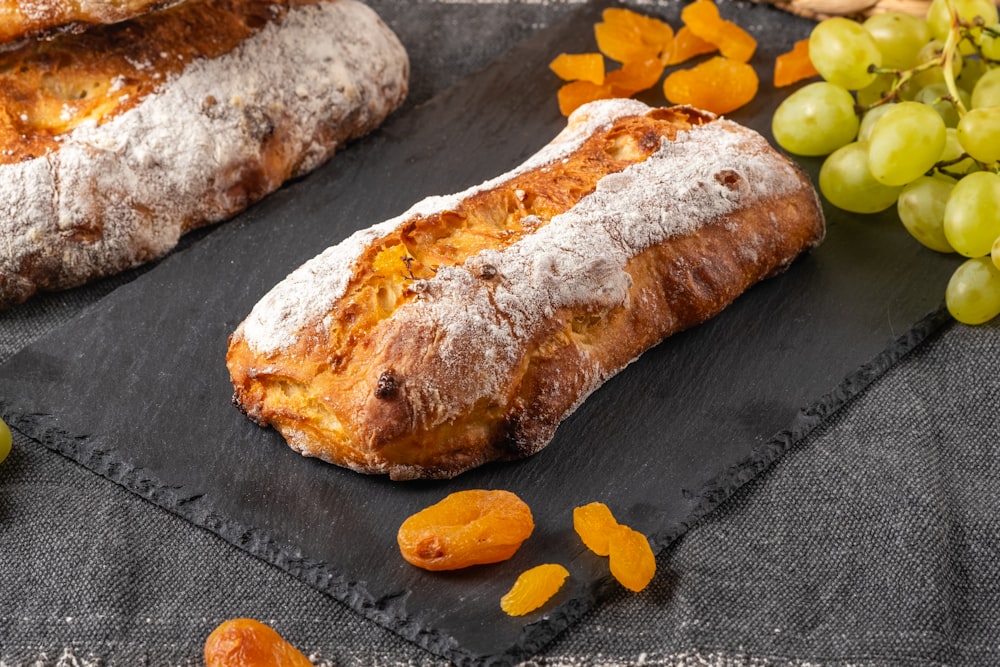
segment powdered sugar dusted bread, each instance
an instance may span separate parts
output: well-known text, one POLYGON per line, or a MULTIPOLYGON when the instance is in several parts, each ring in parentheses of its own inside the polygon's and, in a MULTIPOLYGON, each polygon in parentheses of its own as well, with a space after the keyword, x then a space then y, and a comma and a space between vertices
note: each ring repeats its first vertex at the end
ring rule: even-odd
POLYGON ((174 247, 183 232, 229 217, 286 182, 320 165, 347 141, 373 130, 404 99, 408 83, 408 57, 393 32, 365 5, 354 0, 192 0, 127 22, 97 28, 0 54, 0 260, 0 308, 22 301, 37 290, 63 289, 158 258, 174 247))
POLYGON ((527 457, 549 443, 558 425, 600 384, 666 336, 711 318, 754 283, 777 273, 824 236, 824 223, 816 194, 806 176, 754 131, 685 106, 653 109, 633 100, 614 100, 587 104, 572 115, 565 130, 525 164, 491 181, 452 196, 427 198, 400 216, 357 233, 304 264, 266 294, 231 336, 227 362, 235 389, 235 401, 254 421, 275 427, 296 451, 366 473, 387 473, 395 479, 449 477, 488 461, 527 457))

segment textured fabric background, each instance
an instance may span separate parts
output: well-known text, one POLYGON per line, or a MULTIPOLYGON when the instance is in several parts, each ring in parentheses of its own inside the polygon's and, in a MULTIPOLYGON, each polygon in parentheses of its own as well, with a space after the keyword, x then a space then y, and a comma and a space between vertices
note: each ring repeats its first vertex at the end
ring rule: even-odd
MULTIPOLYGON (((528 665, 1000 665, 1000 466, 996 455, 1000 442, 1000 324, 975 328, 953 325, 924 344, 765 472, 699 523, 658 559, 659 574, 647 592, 616 596, 559 638, 528 665)), ((0 665, 199 665, 204 638, 223 619, 248 615, 266 621, 322 665, 441 665, 441 661, 357 615, 331 599, 16 433, 14 451, 0 467, 0 665)), ((414 67, 412 105, 492 60, 516 42, 574 9, 573 3, 372 2, 409 47, 414 67)), ((0 316, 0 362, 138 273, 134 272, 72 292, 41 297, 0 316)))

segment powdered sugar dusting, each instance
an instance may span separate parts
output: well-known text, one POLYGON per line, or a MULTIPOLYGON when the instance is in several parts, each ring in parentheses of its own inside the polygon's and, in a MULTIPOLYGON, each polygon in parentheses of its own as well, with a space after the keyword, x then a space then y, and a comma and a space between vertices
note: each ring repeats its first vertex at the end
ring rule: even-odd
POLYGON ((498 186, 520 174, 563 158, 575 150, 598 129, 609 125, 622 116, 642 114, 650 110, 646 104, 630 99, 601 100, 579 109, 568 119, 567 125, 554 139, 516 168, 504 174, 452 195, 426 197, 403 213, 371 228, 360 231, 305 263, 272 289, 252 310, 241 326, 243 337, 255 352, 264 354, 285 348, 294 343, 298 334, 310 323, 323 316, 343 295, 354 269, 354 264, 367 245, 390 234, 407 220, 418 215, 427 217, 455 208, 460 201, 475 194, 498 186))
POLYGON ((267 25, 232 52, 216 59, 195 61, 134 108, 101 125, 82 125, 62 138, 60 148, 46 156, 0 168, 0 302, 33 289, 29 282, 42 279, 42 287, 65 287, 166 254, 186 228, 226 218, 247 204, 241 184, 245 168, 261 159, 263 143, 272 132, 281 136, 284 154, 298 157, 295 174, 306 173, 331 155, 336 147, 320 142, 324 129, 342 123, 358 132, 371 129, 402 100, 407 86, 408 62, 403 47, 372 10, 356 0, 336 0, 292 8, 281 21, 267 25), (18 275, 24 263, 49 270, 44 277, 18 275))
MULTIPOLYGON (((418 299, 401 306, 394 315, 395 331, 435 331, 435 367, 409 373, 408 399, 419 405, 433 405, 435 409, 418 412, 425 428, 456 418, 485 397, 503 396, 510 376, 527 348, 526 342, 538 334, 557 310, 568 309, 583 315, 601 316, 618 307, 628 306, 632 278, 626 270, 629 259, 673 236, 695 232, 700 227, 765 198, 776 197, 800 186, 794 168, 774 153, 760 135, 736 131, 730 122, 720 120, 679 133, 674 141, 664 140, 660 149, 644 161, 600 180, 595 191, 566 212, 503 251, 486 251, 468 260, 464 266, 441 269, 418 299), (490 264, 499 272, 498 278, 487 282, 477 277, 482 264, 490 264), (446 401, 419 394, 438 392, 440 387, 450 388, 446 401), (735 186, 717 178, 720 173, 738 173, 735 186)), ((594 389, 609 373, 595 365, 585 383, 594 389)))
MULTIPOLYGON (((399 327, 419 326, 441 331, 439 355, 443 362, 468 356, 467 345, 471 339, 485 343, 477 349, 501 366, 515 363, 522 344, 557 309, 570 307, 597 314, 626 303, 632 282, 624 267, 630 258, 673 235, 684 234, 756 200, 782 194, 800 183, 792 166, 772 152, 765 139, 720 119, 678 134, 646 160, 600 180, 595 191, 572 208, 503 251, 484 251, 458 267, 441 267, 419 298, 400 307, 394 315, 399 327), (474 276, 484 263, 497 268, 502 279, 488 283, 474 276), (717 180, 718 173, 738 173, 737 188, 717 180)), ((596 130, 622 116, 646 113, 650 107, 634 100, 607 100, 582 107, 555 140, 515 170, 457 195, 425 199, 400 216, 356 235, 305 264, 263 298, 243 324, 243 336, 254 351, 264 355, 287 347, 309 325, 325 315, 341 297, 366 242, 389 234, 413 213, 428 215, 448 209, 470 194, 511 180, 518 173, 564 158, 596 130)), ((487 362, 482 377, 470 377, 467 365, 457 370, 455 381, 474 391, 468 398, 495 390, 506 375, 487 362)))

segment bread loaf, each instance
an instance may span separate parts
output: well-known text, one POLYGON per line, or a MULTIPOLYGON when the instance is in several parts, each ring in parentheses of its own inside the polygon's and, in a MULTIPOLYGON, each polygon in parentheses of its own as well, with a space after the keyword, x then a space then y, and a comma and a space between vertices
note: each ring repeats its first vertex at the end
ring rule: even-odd
POLYGON ((182 4, 128 21, 0 53, 0 238, 0 308, 23 301, 37 290, 62 290, 160 257, 174 247, 182 233, 229 217, 286 182, 319 166, 347 141, 375 129, 406 96, 408 76, 408 58, 398 39, 370 8, 355 0, 190 0, 182 4))
POLYGON ((428 198, 400 216, 356 233, 304 264, 266 294, 231 336, 227 360, 238 404, 257 423, 275 427, 298 452, 366 473, 388 473, 393 479, 448 478, 485 462, 527 457, 548 444, 560 422, 609 377, 666 337, 714 316, 756 282, 776 274, 824 237, 824 222, 816 193, 805 175, 758 134, 733 122, 687 107, 652 108, 631 99, 594 102, 575 111, 563 132, 523 165, 491 181, 452 196, 428 198))

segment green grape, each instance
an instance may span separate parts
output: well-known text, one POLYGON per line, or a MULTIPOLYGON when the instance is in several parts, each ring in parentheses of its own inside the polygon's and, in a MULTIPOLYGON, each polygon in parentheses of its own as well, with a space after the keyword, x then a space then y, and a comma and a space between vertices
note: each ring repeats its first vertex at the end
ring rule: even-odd
MULTIPOLYGON (((956 127, 959 121, 959 113, 946 84, 942 83, 936 83, 921 88, 914 98, 914 101, 930 106, 939 114, 947 127, 956 127)), ((958 89, 959 99, 965 108, 969 108, 971 97, 966 91, 958 89)))
MULTIPOLYGON (((879 73, 870 84, 856 91, 856 96, 858 105, 864 108, 873 107, 878 104, 882 103, 892 90, 896 82, 896 75, 893 73, 879 73)), ((904 94, 908 87, 897 90, 898 95, 904 94)))
POLYGON ((988 70, 977 82, 972 90, 971 99, 971 108, 978 108, 1000 106, 1000 68, 988 70))
MULTIPOLYGON (((933 40, 922 48, 918 56, 918 62, 922 64, 936 61, 937 65, 914 74, 911 80, 916 90, 931 84, 946 82, 942 67, 944 60, 944 43, 937 40, 933 40)), ((956 51, 951 61, 951 72, 953 77, 957 79, 963 70, 964 60, 956 51)))
POLYGON ((972 325, 985 323, 1000 314, 1000 269, 987 257, 978 257, 964 261, 953 274, 946 288, 945 295, 946 306, 953 317, 960 322, 972 325))
POLYGON ((894 204, 902 188, 884 185, 873 178, 868 165, 868 145, 861 142, 853 142, 838 149, 826 158, 821 167, 819 175, 819 189, 829 202, 840 209, 856 213, 874 213, 888 209, 894 204))
POLYGON ((957 252, 968 257, 981 257, 990 253, 994 241, 1000 234, 1000 176, 991 172, 980 171, 965 176, 955 185, 946 205, 943 223, 946 239, 957 252))
POLYGON ((925 246, 933 250, 944 253, 954 252, 944 233, 943 222, 945 207, 955 182, 948 179, 924 176, 905 186, 899 195, 897 209, 900 219, 907 230, 915 239, 925 246))
POLYGON ((867 142, 870 140, 872 129, 879 118, 891 109, 895 105, 892 103, 886 103, 873 108, 866 112, 860 121, 857 139, 858 141, 867 142))
POLYGON ((965 57, 963 62, 960 73, 956 78, 956 83, 960 89, 971 94, 975 86, 983 75, 992 69, 986 61, 978 57, 965 57))
POLYGON ((948 6, 952 4, 959 20, 968 25, 973 25, 978 17, 984 25, 992 25, 1000 20, 997 9, 991 0, 932 0, 928 8, 926 19, 933 38, 944 41, 952 27, 952 21, 948 6))
POLYGON ((929 171, 940 158, 946 142, 946 129, 943 120, 932 108, 914 101, 904 101, 895 105, 875 122, 868 145, 869 153, 869 167, 874 178, 885 185, 902 186, 914 180, 929 171))
POLYGON ((992 163, 1000 159, 1000 106, 975 108, 965 114, 960 121, 957 127, 959 141, 969 155, 982 163, 992 163))
POLYGON ((991 258, 994 265, 1000 270, 1000 235, 994 242, 991 251, 991 258))
POLYGON ((918 64, 917 57, 922 47, 930 41, 930 30, 925 20, 911 15, 890 11, 873 15, 864 21, 862 25, 873 37, 882 56, 882 67, 902 70, 910 69, 918 64))
POLYGON ((983 30, 979 37, 979 45, 981 54, 986 58, 993 61, 1000 61, 1000 24, 996 23, 988 26, 988 30, 983 30))
POLYGON ((859 118, 855 112, 853 96, 845 89, 826 82, 815 82, 801 88, 790 95, 777 107, 772 118, 772 131, 776 141, 782 148, 797 155, 814 156, 827 155, 838 148, 854 140, 859 126, 859 118))
POLYGON ((6 423, 0 418, 0 462, 7 458, 11 451, 12 447, 12 435, 6 423))
POLYGON ((956 128, 946 128, 946 143, 939 162, 939 169, 949 175, 959 177, 980 169, 978 163, 967 155, 958 138, 958 132, 956 128))
POLYGON ((813 28, 809 40, 809 52, 812 63, 823 78, 829 82, 850 90, 857 90, 865 87, 873 82, 875 75, 868 68, 882 66, 882 57, 874 38, 858 22, 842 17, 834 17, 820 22, 813 28))

